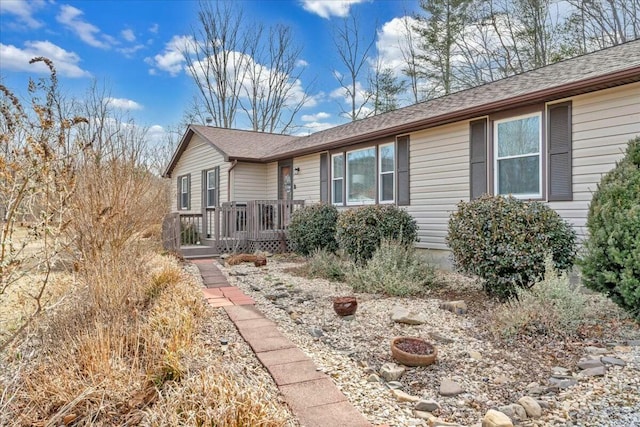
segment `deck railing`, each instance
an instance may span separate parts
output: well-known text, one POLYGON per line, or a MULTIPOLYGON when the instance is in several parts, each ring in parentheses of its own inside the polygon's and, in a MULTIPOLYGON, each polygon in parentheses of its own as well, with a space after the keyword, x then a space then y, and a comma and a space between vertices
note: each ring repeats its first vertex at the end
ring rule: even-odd
POLYGON ((233 251, 246 245, 247 241, 254 241, 285 240, 293 212, 304 206, 304 200, 254 200, 246 202, 227 202, 216 208, 206 208, 203 213, 176 213, 168 215, 165 221, 165 229, 163 235, 167 249, 175 250, 177 245, 212 244, 224 251, 233 251))

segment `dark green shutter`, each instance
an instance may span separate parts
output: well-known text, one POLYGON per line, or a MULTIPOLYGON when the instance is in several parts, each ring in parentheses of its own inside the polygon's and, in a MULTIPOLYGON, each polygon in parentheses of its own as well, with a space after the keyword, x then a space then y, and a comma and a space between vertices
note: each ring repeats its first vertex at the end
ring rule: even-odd
POLYGON ((409 169, 410 151, 410 140, 408 136, 397 137, 397 205, 402 206, 406 206, 410 205, 410 173, 409 169))
POLYGON ((570 201, 573 199, 572 194, 572 139, 571 102, 549 106, 548 113, 548 201, 570 201))
POLYGON ((487 192, 487 119, 481 119, 470 123, 470 200, 476 199, 487 192))
POLYGON ((329 185, 328 173, 329 175, 328 154, 326 153, 321 153, 320 156, 320 202, 329 202, 329 185))

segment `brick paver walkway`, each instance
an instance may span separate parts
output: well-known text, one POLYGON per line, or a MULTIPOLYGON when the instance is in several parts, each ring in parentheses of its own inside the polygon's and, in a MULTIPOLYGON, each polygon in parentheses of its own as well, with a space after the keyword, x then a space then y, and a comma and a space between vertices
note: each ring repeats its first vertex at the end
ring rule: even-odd
POLYGON ((213 259, 201 259, 192 261, 199 269, 206 287, 203 291, 204 296, 212 307, 223 307, 243 338, 251 347, 260 361, 270 373, 292 411, 303 427, 368 427, 372 426, 347 400, 343 393, 339 390, 327 375, 319 371, 308 356, 287 338, 278 331, 275 323, 268 319, 254 306, 255 301, 243 293, 239 288, 230 286, 213 259))

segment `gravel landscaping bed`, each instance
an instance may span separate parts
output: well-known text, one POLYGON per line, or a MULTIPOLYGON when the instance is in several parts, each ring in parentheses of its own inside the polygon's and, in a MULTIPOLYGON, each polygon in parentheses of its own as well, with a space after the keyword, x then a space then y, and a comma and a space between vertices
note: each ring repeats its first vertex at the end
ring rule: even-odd
POLYGON ((448 425, 479 425, 488 410, 497 409, 515 419, 517 425, 532 426, 631 426, 640 424, 640 335, 637 325, 629 321, 605 318, 602 324, 585 333, 586 338, 563 342, 551 339, 522 337, 511 342, 495 338, 487 329, 488 315, 496 303, 487 299, 472 280, 450 273, 441 273, 446 284, 424 298, 399 298, 370 294, 354 294, 347 285, 319 279, 309 279, 290 274, 301 263, 273 256, 266 267, 257 268, 249 264, 221 268, 231 284, 237 286, 256 300, 257 306, 266 316, 277 323, 282 333, 303 350, 321 370, 328 374, 356 408, 372 423, 397 426, 448 425), (396 336, 417 336, 427 339, 438 348, 437 363, 426 367, 406 368, 398 379, 398 366, 382 366, 394 362, 390 352, 390 340, 396 336), (359 307, 353 318, 340 318, 333 310, 332 297, 356 295, 359 307), (395 322, 390 317, 400 307, 423 319, 424 323, 414 325, 395 322), (468 310, 461 315, 439 307, 444 301, 465 299, 468 310), (584 371, 577 365, 584 359, 593 359, 584 371), (536 419, 536 409, 529 406, 538 407, 542 415, 536 419))

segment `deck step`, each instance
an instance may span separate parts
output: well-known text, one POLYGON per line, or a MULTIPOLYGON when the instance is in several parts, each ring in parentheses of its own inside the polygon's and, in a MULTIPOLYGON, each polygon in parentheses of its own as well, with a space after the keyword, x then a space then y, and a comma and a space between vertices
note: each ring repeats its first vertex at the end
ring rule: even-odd
POLYGON ((182 256, 186 259, 191 259, 204 258, 218 256, 219 252, 214 247, 210 246, 183 246, 180 250, 182 256))

